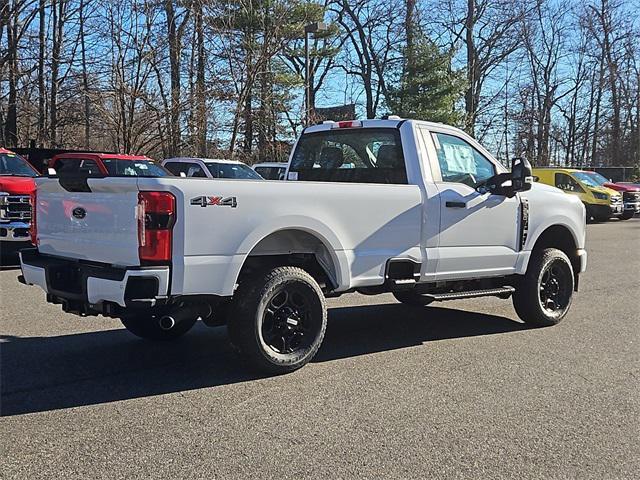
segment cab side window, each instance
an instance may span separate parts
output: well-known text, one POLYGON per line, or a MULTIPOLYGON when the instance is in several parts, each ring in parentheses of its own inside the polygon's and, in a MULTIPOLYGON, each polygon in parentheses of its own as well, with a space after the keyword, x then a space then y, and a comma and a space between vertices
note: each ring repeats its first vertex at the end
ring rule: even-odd
POLYGON ((442 178, 442 182, 462 183, 474 188, 495 175, 496 171, 494 164, 480 153, 470 144, 461 138, 451 135, 440 133, 433 133, 432 136, 435 145, 442 178))
POLYGON ((563 173, 555 173, 555 185, 556 187, 568 192, 580 193, 584 191, 583 190, 578 183, 570 175, 563 173))
POLYGON ((55 170, 59 173, 63 173, 82 174, 90 177, 93 176, 101 176, 102 174, 96 162, 96 161, 90 159, 68 158, 63 158, 56 161, 55 166, 55 170))
POLYGON ((168 162, 164 164, 165 168, 174 175, 179 177, 181 173, 185 173, 185 177, 188 169, 188 164, 177 162, 168 162))
POLYGON ((207 177, 207 176, 204 170, 200 165, 194 163, 190 163, 192 164, 189 164, 189 168, 187 174, 188 177, 207 177))
POLYGON ((163 166, 174 175, 179 176, 182 174, 187 177, 206 177, 206 174, 202 168, 197 164, 190 162, 168 162, 163 166))

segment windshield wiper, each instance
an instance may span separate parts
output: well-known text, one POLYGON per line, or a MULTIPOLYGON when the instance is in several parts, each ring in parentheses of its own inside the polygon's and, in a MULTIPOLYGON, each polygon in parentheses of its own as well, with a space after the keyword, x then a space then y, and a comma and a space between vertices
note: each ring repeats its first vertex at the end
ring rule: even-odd
POLYGON ((28 174, 10 173, 0 173, 0 176, 12 176, 27 177, 31 177, 33 176, 28 174))

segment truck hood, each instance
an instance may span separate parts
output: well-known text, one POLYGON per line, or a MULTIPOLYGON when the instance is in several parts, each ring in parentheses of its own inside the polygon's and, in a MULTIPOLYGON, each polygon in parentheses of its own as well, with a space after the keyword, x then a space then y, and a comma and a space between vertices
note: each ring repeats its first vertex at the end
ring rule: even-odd
POLYGON ((33 178, 29 177, 7 176, 0 176, 0 192, 5 192, 14 195, 27 195, 34 191, 35 187, 35 183, 33 178))
POLYGON ((598 192, 606 194, 610 196, 610 197, 613 196, 620 197, 620 192, 617 191, 611 188, 605 187, 606 186, 601 186, 599 187, 589 187, 589 191, 594 192, 598 192))
POLYGON ((604 186, 611 189, 615 190, 619 192, 638 192, 640 191, 640 187, 638 187, 633 185, 621 184, 617 183, 607 182, 608 183, 604 183, 604 186))

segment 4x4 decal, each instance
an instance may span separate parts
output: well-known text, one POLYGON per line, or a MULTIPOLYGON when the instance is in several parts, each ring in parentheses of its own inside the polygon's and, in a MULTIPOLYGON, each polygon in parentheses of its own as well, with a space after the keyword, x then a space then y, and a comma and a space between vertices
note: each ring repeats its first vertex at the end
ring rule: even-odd
POLYGON ((213 206, 227 206, 233 208, 237 208, 237 201, 236 197, 204 196, 198 196, 200 197, 195 197, 190 200, 190 205, 198 205, 202 207, 213 206))

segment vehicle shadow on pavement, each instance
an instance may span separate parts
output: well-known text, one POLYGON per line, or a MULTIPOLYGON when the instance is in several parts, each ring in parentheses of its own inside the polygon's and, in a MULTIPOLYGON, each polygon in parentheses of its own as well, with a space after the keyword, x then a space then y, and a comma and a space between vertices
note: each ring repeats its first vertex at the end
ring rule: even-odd
MULTIPOLYGON (((191 333, 173 343, 153 343, 138 339, 123 329, 118 329, 49 337, 28 337, 0 336, 0 350, 2 369, 0 415, 7 416, 103 403, 250 381, 266 377, 255 373, 237 356, 228 343, 225 327, 211 329, 198 324, 191 333)), ((313 362, 321 362, 413 346, 430 341, 509 332, 526 329, 525 325, 507 318, 452 309, 410 307, 398 304, 331 308, 329 315, 329 324, 323 346, 313 362)))
POLYGON ((329 321, 325 338, 322 347, 313 362, 321 362, 419 345, 425 342, 503 333, 531 329, 529 325, 504 317, 449 308, 408 306, 399 304, 381 304, 377 305, 351 306, 330 309, 329 321))

